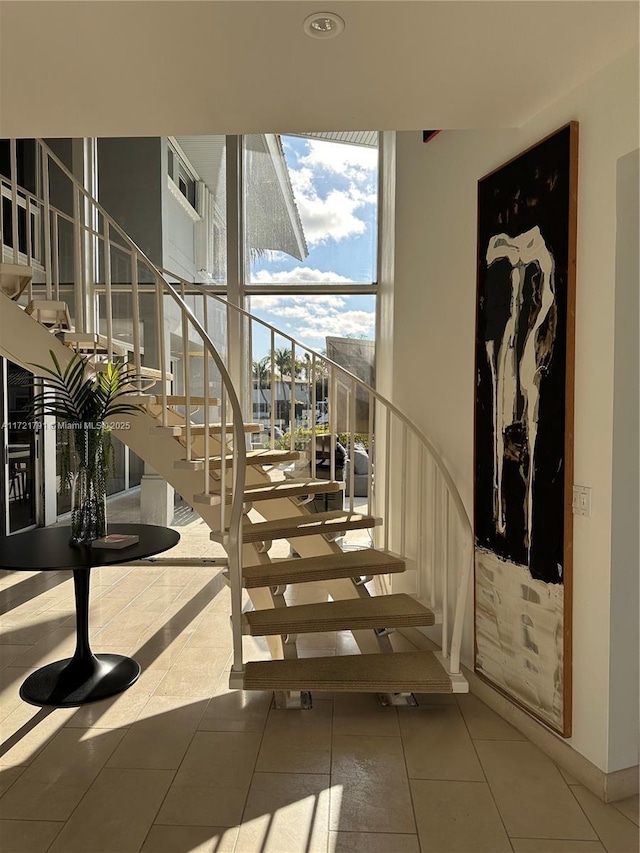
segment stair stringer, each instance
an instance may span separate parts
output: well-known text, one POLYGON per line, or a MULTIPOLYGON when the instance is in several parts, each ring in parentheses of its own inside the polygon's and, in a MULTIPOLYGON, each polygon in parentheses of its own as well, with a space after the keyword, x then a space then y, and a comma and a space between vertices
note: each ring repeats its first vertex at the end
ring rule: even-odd
MULTIPOLYGON (((122 438, 136 453, 144 459, 179 492, 212 529, 216 529, 219 518, 219 507, 193 502, 193 495, 202 492, 203 476, 201 472, 173 468, 174 461, 184 458, 185 448, 177 438, 161 435, 153 435, 149 438, 150 426, 159 424, 157 420, 146 414, 144 421, 140 415, 118 417, 129 422, 130 428, 124 431, 122 438), (156 443, 161 441, 162 449, 156 462, 150 456, 150 452, 156 443), (171 454, 166 453, 167 442, 171 448, 171 454)), ((298 505, 288 497, 259 502, 259 515, 267 521, 293 517, 308 518, 311 513, 306 507, 298 505)), ((301 558, 343 553, 338 543, 328 541, 321 535, 296 538, 295 547, 301 558)), ((337 599, 362 597, 360 589, 349 577, 325 582, 325 587, 330 597, 337 599)), ((360 630, 352 633, 362 653, 375 653, 380 651, 380 644, 374 632, 369 630, 360 630)), ((269 588, 255 588, 247 591, 255 609, 262 609, 276 606, 269 588)), ((268 555, 260 554, 257 547, 246 543, 243 547, 243 566, 265 564, 270 562, 268 555)), ((248 465, 246 473, 246 485, 268 483, 270 479, 268 473, 258 467, 248 465)), ((204 454, 204 439, 200 436, 194 438, 192 445, 192 454, 195 459, 204 454)), ((220 453, 220 442, 216 436, 211 436, 209 448, 212 455, 220 453)), ((171 423, 180 423, 180 416, 171 412, 171 423)))
MULTIPOLYGON (((300 506, 288 497, 258 502, 254 509, 265 521, 274 521, 297 516, 307 518, 312 513, 304 506, 300 506)), ((302 557, 315 557, 343 553, 338 543, 327 541, 322 535, 297 538, 295 542, 295 550, 302 557)), ((349 578, 340 578, 323 583, 327 593, 334 599, 357 598, 362 596, 362 590, 349 578)), ((380 652, 380 641, 371 630, 362 630, 352 632, 362 654, 380 652)), ((268 588, 254 588, 247 591, 256 610, 275 606, 275 602, 268 588)), ((267 555, 259 554, 256 546, 248 544, 243 547, 243 565, 251 566, 271 562, 267 555)), ((271 480, 268 473, 260 467, 246 466, 246 485, 268 484, 271 480)), ((188 492, 179 490, 179 494, 207 521, 207 515, 202 511, 203 504, 193 502, 192 496, 202 490, 202 473, 196 474, 198 487, 188 492)), ((194 435, 191 445, 193 458, 204 457, 204 437, 194 435)), ((211 455, 220 454, 220 440, 216 435, 209 438, 209 451, 211 455)), ((185 423, 180 415, 170 410, 168 414, 170 426, 185 423)), ((185 444, 177 437, 169 438, 180 451, 179 459, 184 457, 185 444)), ((128 444, 134 437, 131 432, 137 427, 138 415, 131 420, 132 430, 128 430, 124 439, 128 444)), ((159 406, 150 406, 151 411, 158 417, 162 411, 159 406)), ((173 485, 171 477, 159 472, 173 485)), ((130 444, 136 453, 144 458, 143 454, 130 444)), ((151 465, 157 470, 156 466, 150 461, 151 465)))

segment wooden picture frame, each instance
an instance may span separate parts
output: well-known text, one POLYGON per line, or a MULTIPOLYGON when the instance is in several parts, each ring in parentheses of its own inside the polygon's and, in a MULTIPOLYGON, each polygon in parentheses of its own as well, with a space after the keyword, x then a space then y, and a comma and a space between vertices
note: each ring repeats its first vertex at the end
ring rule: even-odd
POLYGON ((474 426, 475 668, 477 674, 551 729, 566 737, 571 735, 573 414, 577 209, 578 123, 572 121, 478 181, 478 231, 474 426))

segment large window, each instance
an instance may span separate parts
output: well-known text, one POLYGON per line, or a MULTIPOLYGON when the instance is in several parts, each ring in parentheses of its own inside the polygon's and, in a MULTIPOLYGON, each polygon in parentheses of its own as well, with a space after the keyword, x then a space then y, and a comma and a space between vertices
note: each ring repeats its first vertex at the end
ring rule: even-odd
MULTIPOLYGON (((377 134, 367 134, 367 145, 330 140, 313 135, 299 136, 253 135, 244 138, 245 211, 248 285, 286 285, 304 290, 309 284, 339 286, 347 284, 372 284, 376 281, 378 184, 378 157, 377 134)), ((337 139, 362 138, 362 134, 333 134, 337 139)))
MULTIPOLYGON (((323 353, 372 384, 376 314, 378 191, 378 133, 337 133, 300 136, 255 135, 244 137, 245 287, 250 312, 312 350, 323 353)), ((258 376, 271 342, 269 332, 254 323, 251 358, 258 376)), ((283 360, 291 345, 286 338, 276 339, 276 347, 283 360)), ((256 416, 261 420, 266 402, 263 394, 255 396, 256 416)), ((296 368, 296 382, 304 380, 304 361, 296 368)), ((292 370, 280 367, 283 376, 290 376, 292 370)))

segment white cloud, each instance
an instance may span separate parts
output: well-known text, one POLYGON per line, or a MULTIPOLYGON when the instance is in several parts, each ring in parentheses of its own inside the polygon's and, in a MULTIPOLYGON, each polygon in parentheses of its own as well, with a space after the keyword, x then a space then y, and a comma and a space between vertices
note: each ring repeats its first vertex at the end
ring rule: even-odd
POLYGON ((306 165, 315 165, 343 175, 362 176, 362 179, 371 179, 372 175, 377 167, 378 155, 377 148, 335 143, 314 139, 308 139, 309 151, 300 161, 306 165))
POLYGON ((359 310, 352 310, 320 317, 319 316, 309 317, 307 326, 297 325, 297 333, 301 338, 323 339, 328 336, 343 337, 351 335, 369 337, 373 337, 375 329, 375 313, 359 310))
POLYGON ((377 158, 377 150, 358 146, 344 145, 317 140, 308 140, 308 153, 300 158, 296 167, 290 167, 289 172, 306 239, 311 245, 332 239, 337 241, 363 234, 367 227, 367 222, 356 214, 365 204, 375 204, 377 196, 375 182, 377 158), (349 182, 346 188, 335 187, 325 194, 318 189, 322 181, 335 182, 338 177, 349 182))
POLYGON ((285 327, 298 340, 316 349, 322 348, 326 336, 337 336, 373 337, 375 330, 375 310, 349 309, 349 297, 329 295, 289 296, 251 296, 251 311, 276 326, 285 327))
POLYGON ((261 284, 278 283, 312 283, 316 282, 323 283, 349 283, 353 280, 349 278, 330 271, 323 271, 308 267, 295 267, 294 269, 286 271, 278 271, 260 270, 255 273, 252 278, 252 282, 261 284))
POLYGON ((362 193, 354 187, 346 191, 332 189, 324 199, 318 193, 315 187, 306 185, 306 176, 298 172, 291 172, 291 180, 306 240, 311 244, 324 242, 330 238, 338 241, 349 237, 361 235, 366 231, 367 223, 354 214, 367 201, 362 193))

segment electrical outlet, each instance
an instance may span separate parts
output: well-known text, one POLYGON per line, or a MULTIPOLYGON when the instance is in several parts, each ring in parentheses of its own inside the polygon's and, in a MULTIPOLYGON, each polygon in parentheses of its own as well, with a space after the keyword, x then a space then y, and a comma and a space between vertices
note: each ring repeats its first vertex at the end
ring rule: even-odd
POLYGON ((591 487, 575 485, 573 487, 573 495, 572 506, 574 514, 587 517, 591 516, 591 487))

